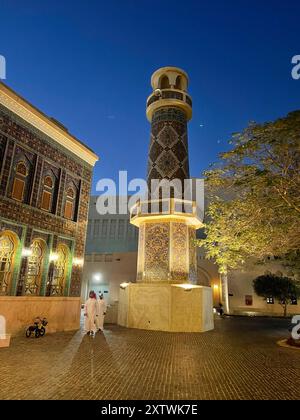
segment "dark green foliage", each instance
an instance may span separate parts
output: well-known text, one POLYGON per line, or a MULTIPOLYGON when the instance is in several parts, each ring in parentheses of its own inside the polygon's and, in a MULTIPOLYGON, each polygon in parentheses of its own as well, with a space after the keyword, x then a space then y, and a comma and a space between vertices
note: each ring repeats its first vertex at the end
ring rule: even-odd
POLYGON ((271 274, 267 274, 258 277, 253 281, 253 285, 255 292, 257 295, 266 299, 272 297, 278 301, 284 308, 284 314, 286 317, 287 306, 293 298, 297 298, 300 297, 300 288, 298 283, 294 280, 288 277, 281 277, 271 274))

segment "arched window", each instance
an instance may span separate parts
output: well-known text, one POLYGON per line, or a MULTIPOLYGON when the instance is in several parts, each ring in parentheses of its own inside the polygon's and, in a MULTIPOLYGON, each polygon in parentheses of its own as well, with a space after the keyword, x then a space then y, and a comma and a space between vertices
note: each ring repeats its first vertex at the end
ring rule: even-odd
POLYGON ((74 218, 74 211, 76 195, 75 190, 71 187, 69 187, 66 192, 65 206, 64 209, 64 216, 65 218, 73 220, 74 218))
POLYGON ((26 177, 27 175, 27 168, 24 162, 22 160, 20 163, 19 161, 17 165, 16 166, 16 174, 19 175, 26 177))
POLYGON ((177 76, 176 81, 175 88, 179 90, 182 90, 182 80, 181 76, 177 76))
POLYGON ((35 239, 30 246, 31 254, 28 258, 28 264, 27 273, 25 281, 25 295, 36 295, 39 293, 42 279, 44 261, 46 246, 45 242, 41 239, 35 239))
POLYGON ((39 293, 40 289, 43 271, 46 246, 45 242, 40 239, 35 239, 30 246, 31 254, 28 258, 28 265, 26 277, 25 282, 25 294, 30 295, 36 295, 39 293))
POLYGON ((43 184, 43 189, 41 203, 41 209, 45 210, 46 211, 51 211, 52 207, 53 197, 54 186, 54 182, 51 176, 48 175, 44 177, 43 184))
POLYGON ((70 259, 70 253, 69 249, 66 245, 62 243, 58 245, 56 252, 56 258, 54 262, 54 266, 52 278, 50 282, 50 286, 49 295, 52 296, 63 296, 68 272, 68 267, 70 259))
POLYGON ((14 268, 14 260, 17 248, 17 240, 14 233, 8 231, 4 231, 4 232, 0 234, 0 295, 6 295, 9 293, 11 282, 11 280, 14 268))
POLYGON ((169 79, 165 74, 164 76, 162 76, 160 84, 161 89, 166 89, 170 88, 170 84, 169 79))
POLYGON ((15 177, 13 183, 12 194, 12 198, 14 199, 22 202, 24 199, 24 194, 26 182, 26 179, 28 175, 28 172, 27 167, 24 161, 20 161, 16 164, 15 173, 15 177))
POLYGON ((44 185, 46 188, 53 189, 54 184, 51 176, 46 176, 44 179, 44 185))

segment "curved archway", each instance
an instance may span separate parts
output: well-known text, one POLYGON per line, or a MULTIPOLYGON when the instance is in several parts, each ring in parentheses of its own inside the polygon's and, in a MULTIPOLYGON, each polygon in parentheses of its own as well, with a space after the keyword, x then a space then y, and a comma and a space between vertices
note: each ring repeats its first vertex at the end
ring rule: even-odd
POLYGON ((43 180, 43 187, 41 201, 41 206, 40 204, 41 209, 49 212, 52 211, 53 205, 53 201, 54 189, 55 183, 53 177, 49 175, 46 175, 43 180))
POLYGON ((65 198, 64 213, 64 217, 67 219, 74 220, 75 214, 75 205, 77 192, 76 191, 75 186, 70 184, 66 189, 65 198))
POLYGON ((14 232, 7 230, 0 233, 0 295, 8 295, 11 288, 11 284, 14 268, 15 258, 18 247, 19 241, 18 236, 14 232))
POLYGON ((182 90, 182 78, 179 74, 179 76, 177 76, 176 81, 175 88, 179 90, 182 90))
POLYGON ((47 249, 47 245, 45 241, 41 239, 34 239, 30 247, 31 254, 28 258, 28 263, 27 272, 25 280, 25 294, 30 295, 35 295, 39 294, 41 285, 42 278, 44 267, 45 257, 47 249))
POLYGON ((22 202, 24 199, 25 192, 28 174, 29 174, 29 171, 25 161, 21 160, 17 162, 15 169, 15 176, 13 181, 11 197, 16 200, 22 202))
POLYGON ((170 83, 169 79, 167 75, 163 75, 160 80, 160 89, 166 89, 170 88, 170 83))
POLYGON ((60 242, 57 247, 56 254, 56 258, 54 262, 53 274, 50 289, 50 295, 57 296, 63 296, 67 278, 68 270, 70 259, 71 254, 68 246, 60 242))
POLYGON ((208 271, 206 270, 202 267, 198 265, 197 268, 197 283, 198 285, 207 286, 211 287, 212 278, 208 271))
POLYGON ((223 298, 222 297, 222 287, 221 280, 219 276, 220 275, 215 272, 216 273, 211 273, 200 265, 197 266, 197 271, 198 277, 197 284, 203 286, 211 287, 213 295, 213 302, 214 306, 218 306, 220 302, 222 302, 223 298))

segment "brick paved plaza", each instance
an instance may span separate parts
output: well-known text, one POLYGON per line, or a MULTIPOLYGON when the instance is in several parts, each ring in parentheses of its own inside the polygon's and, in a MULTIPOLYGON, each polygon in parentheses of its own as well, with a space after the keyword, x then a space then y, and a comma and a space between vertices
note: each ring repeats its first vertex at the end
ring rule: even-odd
POLYGON ((201 334, 179 334, 129 330, 114 326, 108 327, 103 335, 98 334, 94 339, 84 335, 81 331, 74 333, 60 333, 46 336, 40 339, 28 339, 21 337, 13 339, 10 349, 0 349, 0 399, 201 399, 300 399, 300 351, 278 347, 276 341, 286 336, 289 321, 241 318, 232 318, 216 321, 216 329, 212 332, 201 334))

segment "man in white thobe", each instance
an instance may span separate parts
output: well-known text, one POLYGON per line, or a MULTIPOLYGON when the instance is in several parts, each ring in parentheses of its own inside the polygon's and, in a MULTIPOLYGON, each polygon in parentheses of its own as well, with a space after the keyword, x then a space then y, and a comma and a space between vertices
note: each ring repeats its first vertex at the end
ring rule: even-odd
POLYGON ((104 318, 106 313, 107 307, 107 305, 104 299, 102 294, 100 294, 99 297, 98 301, 97 299, 98 310, 96 320, 97 327, 99 331, 103 331, 104 327, 104 318))
POLYGON ((98 306, 96 296, 96 295, 92 290, 89 295, 89 299, 86 301, 84 309, 85 323, 85 332, 86 330, 88 335, 93 335, 96 331, 95 319, 98 312, 98 306))

